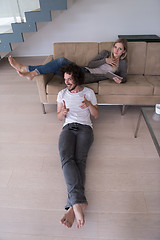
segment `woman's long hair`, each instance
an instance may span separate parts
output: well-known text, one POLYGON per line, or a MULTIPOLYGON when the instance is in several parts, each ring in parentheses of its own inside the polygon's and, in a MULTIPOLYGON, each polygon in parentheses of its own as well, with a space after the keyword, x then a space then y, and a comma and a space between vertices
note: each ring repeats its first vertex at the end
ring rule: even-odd
POLYGON ((127 40, 122 38, 120 38, 116 40, 113 44, 111 52, 111 58, 114 58, 113 51, 113 49, 116 43, 122 43, 122 44, 124 48, 125 52, 121 54, 123 55, 120 56, 120 59, 124 59, 127 58, 127 51, 128 49, 127 44, 127 40))

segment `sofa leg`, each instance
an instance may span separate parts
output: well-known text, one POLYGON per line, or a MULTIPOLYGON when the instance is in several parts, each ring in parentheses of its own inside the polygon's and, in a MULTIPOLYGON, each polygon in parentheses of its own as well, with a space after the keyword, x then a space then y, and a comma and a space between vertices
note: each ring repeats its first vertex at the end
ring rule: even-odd
POLYGON ((122 107, 121 115, 124 115, 125 111, 125 106, 127 106, 123 104, 122 107))
POLYGON ((46 114, 45 107, 43 103, 41 103, 43 114, 46 114))

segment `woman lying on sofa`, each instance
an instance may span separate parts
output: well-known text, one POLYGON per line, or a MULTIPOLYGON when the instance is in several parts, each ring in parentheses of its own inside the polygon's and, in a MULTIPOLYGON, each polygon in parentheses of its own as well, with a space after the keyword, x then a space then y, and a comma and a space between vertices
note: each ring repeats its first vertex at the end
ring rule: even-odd
MULTIPOLYGON (((104 50, 101 52, 93 59, 89 62, 88 66, 84 67, 81 67, 83 71, 84 73, 85 71, 85 83, 90 83, 99 81, 104 80, 106 80, 106 75, 108 71, 109 71, 116 74, 122 78, 114 77, 113 80, 117 83, 122 83, 126 82, 127 70, 127 42, 125 39, 121 39, 119 38, 113 45, 111 51, 111 52, 104 50)), ((33 66, 26 66, 19 63, 14 59, 10 56, 9 55, 8 59, 11 66, 16 69, 17 73, 21 76, 25 77, 30 80, 31 80, 35 77, 42 74, 53 73, 60 75, 60 71, 59 73, 60 68, 72 62, 66 58, 62 57, 53 60, 47 63, 48 64, 33 66)))

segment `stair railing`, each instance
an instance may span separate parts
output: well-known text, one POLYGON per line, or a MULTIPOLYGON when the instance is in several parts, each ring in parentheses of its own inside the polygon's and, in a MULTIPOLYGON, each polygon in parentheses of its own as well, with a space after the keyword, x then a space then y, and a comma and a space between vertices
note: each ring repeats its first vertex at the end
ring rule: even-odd
POLYGON ((30 1, 22 0, 1 0, 0 15, 0 33, 8 33, 12 32, 11 22, 12 23, 26 22, 25 21, 25 16, 24 12, 29 11, 35 10, 40 8, 39 0, 28 0, 30 1))
POLYGON ((7 55, 10 52, 14 49, 14 43, 20 42, 24 42, 23 33, 28 32, 36 32, 37 30, 37 22, 41 22, 52 21, 51 10, 66 10, 67 8, 67 0, 12 0, 0 0, 1 4, 0 13, 0 59, 7 55))

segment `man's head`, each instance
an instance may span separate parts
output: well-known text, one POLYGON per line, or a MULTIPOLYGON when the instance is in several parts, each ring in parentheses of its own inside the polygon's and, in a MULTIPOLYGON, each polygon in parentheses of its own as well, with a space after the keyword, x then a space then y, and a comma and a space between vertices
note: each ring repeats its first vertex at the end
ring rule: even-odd
POLYGON ((67 65, 62 68, 61 67, 61 72, 64 79, 65 79, 65 83, 69 91, 71 91, 75 89, 77 85, 78 86, 79 86, 83 84, 84 82, 84 74, 80 67, 77 65, 73 63, 71 63, 67 65))

